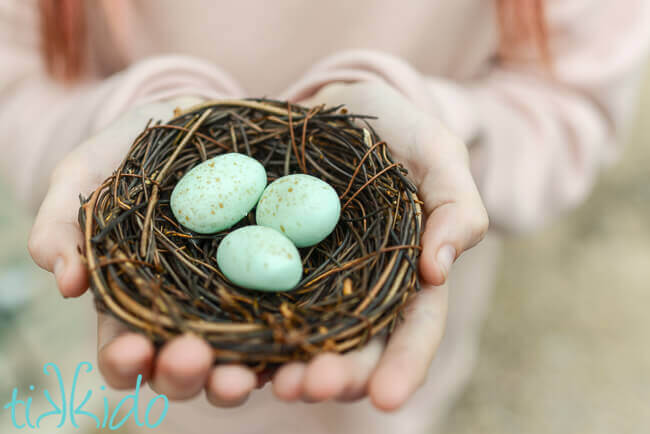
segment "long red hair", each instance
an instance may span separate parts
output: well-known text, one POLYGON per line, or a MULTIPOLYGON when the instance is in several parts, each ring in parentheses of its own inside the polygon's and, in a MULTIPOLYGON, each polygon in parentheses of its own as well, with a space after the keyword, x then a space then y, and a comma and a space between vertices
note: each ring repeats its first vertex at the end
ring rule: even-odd
MULTIPOLYGON (((54 77, 63 81, 72 81, 78 78, 83 71, 86 37, 85 0, 40 0, 41 28, 43 55, 48 72, 54 77)), ((548 64, 550 59, 547 41, 547 32, 544 14, 544 0, 494 0, 496 4, 500 33, 499 56, 506 57, 522 44, 532 45, 543 63, 548 64)))
POLYGON ((505 59, 521 47, 525 47, 529 52, 546 66, 550 66, 551 57, 548 44, 548 37, 543 0, 496 0, 500 33, 499 56, 505 59))
POLYGON ((80 76, 83 69, 86 38, 85 0, 40 0, 39 4, 40 8, 41 34, 42 50, 46 67, 51 76, 64 81, 72 81, 80 76))

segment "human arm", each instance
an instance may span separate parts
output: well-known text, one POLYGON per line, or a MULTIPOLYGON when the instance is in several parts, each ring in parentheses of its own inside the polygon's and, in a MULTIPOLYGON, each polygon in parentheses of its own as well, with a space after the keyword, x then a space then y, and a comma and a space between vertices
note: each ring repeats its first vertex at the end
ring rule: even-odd
MULTIPOLYGON (((553 57, 551 65, 519 56, 527 52, 511 52, 486 73, 465 82, 422 74, 402 60, 382 53, 359 51, 339 53, 319 63, 282 96, 298 102, 306 100, 313 103, 348 104, 351 111, 379 115, 378 123, 388 127, 380 133, 395 150, 409 149, 416 141, 395 133, 405 124, 411 126, 428 122, 412 122, 413 112, 419 112, 450 130, 455 138, 444 137, 426 141, 430 153, 419 151, 423 161, 430 157, 440 161, 440 149, 460 141, 468 144, 473 176, 481 192, 494 227, 503 231, 530 230, 560 215, 584 200, 602 168, 618 151, 625 128, 630 119, 648 42, 648 2, 631 2, 621 9, 620 2, 557 2, 549 1, 550 41, 553 57), (398 92, 412 104, 410 108, 392 102, 386 87, 398 92), (399 120, 396 127, 385 124, 386 118, 399 120), (393 110, 384 110, 386 102, 393 110)), ((375 349, 371 357, 323 355, 319 364, 283 368, 278 375, 280 395, 293 383, 293 390, 303 391, 294 395, 312 401, 315 391, 327 391, 318 395, 319 399, 345 399, 347 388, 361 390, 382 408, 391 409, 403 404, 423 380, 429 363, 436 351, 445 318, 440 315, 427 315, 430 321, 415 327, 404 327, 388 341, 388 348, 401 348, 396 353, 375 349), (416 358, 408 350, 413 348, 425 349, 416 358), (402 351, 404 358, 395 358, 402 351)), ((424 235, 424 249, 420 265, 425 282, 436 278, 435 261, 442 237, 457 228, 472 227, 465 216, 479 212, 461 214, 452 222, 428 225, 424 235)), ((415 300, 413 307, 439 313, 446 310, 446 299, 433 300, 422 297, 415 300)), ((417 178, 419 170, 413 170, 413 160, 403 153, 401 159, 417 178)), ((447 288, 428 286, 422 294, 446 293, 447 288)), ((436 193, 429 205, 430 212, 436 208, 436 193)), ((430 165, 430 172, 434 174, 441 168, 430 165)), ((429 185, 420 183, 420 190, 426 192, 429 185)), ((459 253, 471 244, 460 243, 459 253)), ((414 323, 407 314, 405 326, 414 323)))
MULTIPOLYGON (((51 78, 43 67, 39 46, 37 9, 34 3, 3 0, 0 4, 0 97, 0 173, 8 182, 14 194, 28 207, 39 209, 29 239, 29 251, 38 265, 54 274, 58 288, 65 297, 81 296, 88 287, 87 271, 77 251, 82 239, 77 220, 80 194, 88 194, 113 172, 133 141, 149 122, 169 119, 176 107, 189 105, 205 98, 240 97, 243 93, 239 86, 215 65, 186 56, 160 56, 135 63, 120 72, 104 75, 90 72, 75 83, 62 83, 51 78)), ((171 399, 184 399, 205 389, 224 405, 231 405, 228 386, 212 379, 226 377, 245 387, 254 387, 255 375, 239 366, 213 370, 211 349, 197 337, 181 336, 157 353, 147 338, 131 332, 111 316, 100 314, 98 318, 98 364, 108 384, 116 388, 133 388, 138 374, 171 399)))
POLYGON ((358 50, 338 53, 321 61, 283 95, 297 100, 307 97, 329 83, 369 81, 386 83, 402 94, 421 110, 436 118, 469 146, 473 174, 489 213, 492 227, 505 232, 517 232, 534 229, 581 203, 594 185, 598 174, 620 151, 626 129, 633 117, 640 82, 650 42, 650 2, 643 0, 622 3, 615 0, 582 1, 549 0, 545 2, 550 62, 546 65, 535 52, 535 48, 523 44, 503 53, 476 76, 462 80, 429 74, 417 70, 403 60, 384 53, 358 50))

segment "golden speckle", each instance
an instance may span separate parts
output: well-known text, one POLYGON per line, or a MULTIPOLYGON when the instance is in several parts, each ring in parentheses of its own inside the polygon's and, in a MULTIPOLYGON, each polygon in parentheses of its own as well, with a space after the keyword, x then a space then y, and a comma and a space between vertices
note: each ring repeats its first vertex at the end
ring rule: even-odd
POLYGON ((219 203, 219 207, 221 208, 225 207, 223 205, 223 203, 219 203))
POLYGON ((294 189, 290 187, 288 190, 288 192, 292 192, 293 190, 294 189))
POLYGON ((280 228, 282 232, 285 232, 285 229, 283 225, 280 225, 280 228))
POLYGON ((186 215, 185 220, 188 221, 190 220, 188 215, 187 217, 186 215))
POLYGON ((214 215, 215 215, 215 211, 213 210, 211 210, 211 214, 214 215))

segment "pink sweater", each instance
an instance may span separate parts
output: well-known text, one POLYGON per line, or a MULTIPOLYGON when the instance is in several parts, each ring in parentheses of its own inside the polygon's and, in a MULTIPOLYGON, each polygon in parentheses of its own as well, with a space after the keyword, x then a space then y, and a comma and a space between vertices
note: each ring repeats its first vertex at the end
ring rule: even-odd
POLYGON ((354 0, 332 0, 325 2, 287 0, 209 1, 149 0, 90 2, 89 23, 88 79, 70 88, 50 80, 44 70, 39 52, 38 17, 35 0, 0 0, 0 144, 3 168, 18 195, 33 206, 39 202, 47 186, 47 175, 68 150, 107 124, 125 108, 148 101, 187 93, 204 97, 235 96, 267 96, 296 99, 309 90, 335 80, 386 80, 432 116, 437 116, 469 144, 475 178, 494 224, 502 229, 517 230, 531 228, 584 200, 602 166, 617 153, 620 137, 631 116, 650 36, 650 0, 546 0, 553 68, 551 75, 524 50, 495 62, 499 34, 492 0, 354 0), (101 4, 117 9, 105 17, 101 4))

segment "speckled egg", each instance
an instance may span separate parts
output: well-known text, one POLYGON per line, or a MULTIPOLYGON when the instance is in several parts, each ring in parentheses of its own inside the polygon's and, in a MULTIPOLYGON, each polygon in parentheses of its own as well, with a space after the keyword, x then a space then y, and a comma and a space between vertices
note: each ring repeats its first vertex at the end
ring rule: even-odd
POLYGON ((289 239, 274 229, 266 227, 253 225, 240 228, 227 235, 218 246, 217 255, 217 263, 223 274, 231 281, 237 285, 249 289, 274 292, 291 290, 299 283, 303 271, 299 252, 289 239))
POLYGON ((304 247, 314 245, 326 238, 334 229, 340 217, 341 207, 339 198, 335 190, 327 183, 315 177, 304 174, 295 174, 282 177, 271 183, 264 191, 257 206, 256 215, 257 224, 273 228, 283 233, 298 247, 304 247))
POLYGON ((229 153, 212 158, 201 163, 185 174, 175 187, 171 195, 170 206, 175 217, 183 226, 193 231, 205 234, 219 232, 232 226, 246 216, 258 201, 267 183, 266 169, 256 160, 240 153, 229 153))

